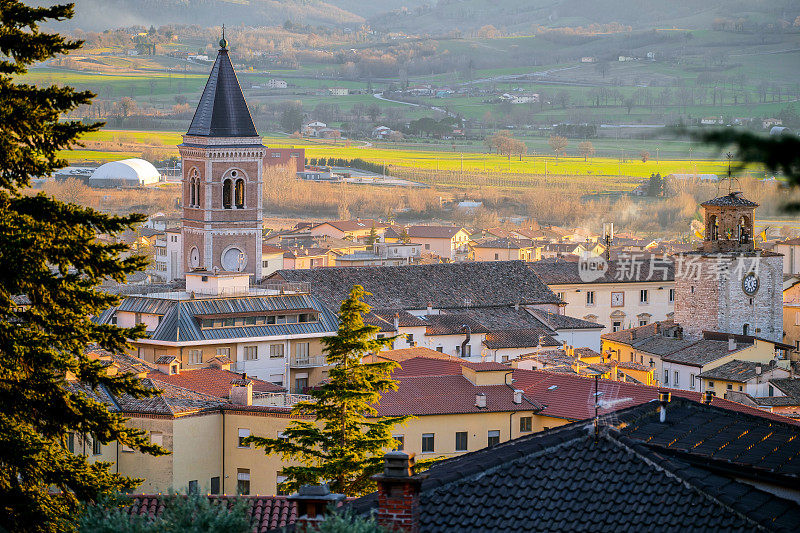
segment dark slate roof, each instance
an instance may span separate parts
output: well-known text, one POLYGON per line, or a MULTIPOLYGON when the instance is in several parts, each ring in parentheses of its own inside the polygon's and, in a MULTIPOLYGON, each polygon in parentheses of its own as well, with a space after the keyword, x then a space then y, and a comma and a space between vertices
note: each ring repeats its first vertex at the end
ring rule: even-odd
MULTIPOLYGON (((756 456, 786 443, 792 431, 797 438, 800 430, 753 417, 730 415, 723 410, 675 399, 668 407, 668 423, 651 426, 657 418, 657 403, 647 403, 624 412, 626 423, 639 422, 620 432, 621 423, 603 429, 596 439, 590 425, 579 422, 436 463, 427 471, 428 477, 422 482, 420 498, 420 530, 465 533, 491 531, 628 531, 640 530, 677 531, 795 531, 800 519, 799 505, 725 476, 699 461, 712 452, 716 442, 731 442, 731 438, 711 439, 694 454, 683 454, 651 442, 668 440, 671 433, 701 431, 705 436, 706 422, 712 422, 711 429, 755 432, 734 448, 741 453, 752 443, 754 453, 743 455, 743 462, 726 464, 744 475, 753 467, 768 471, 767 462, 756 456), (762 447, 756 439, 769 431, 780 431, 780 437, 762 447)), ((368 513, 377 506, 377 495, 372 493, 349 504, 356 513, 368 513)), ((718 459, 724 462, 729 454, 723 450, 718 459)), ((789 455, 779 451, 775 454, 784 459, 789 455)))
POLYGON ((432 336, 439 335, 464 335, 465 333, 463 326, 467 326, 472 334, 487 333, 488 331, 486 327, 469 316, 465 314, 445 314, 433 315, 434 314, 425 316, 426 335, 432 336))
POLYGON ((604 329, 603 325, 598 323, 538 309, 532 309, 531 313, 539 319, 546 325, 554 330, 569 329, 604 329))
POLYGON ((662 356, 662 360, 682 364, 700 367, 751 345, 746 345, 737 344, 735 350, 729 350, 727 342, 712 340, 701 340, 689 346, 668 355, 662 356))
POLYGON ((800 379, 796 378, 777 378, 770 380, 770 383, 780 389, 783 393, 792 398, 795 402, 800 401, 800 379))
MULTIPOLYGON (((757 375, 756 369, 761 364, 755 362, 747 361, 734 360, 713 369, 702 372, 699 377, 703 378, 723 380, 743 383, 757 375)), ((769 369, 768 365, 761 365, 765 371, 769 369)))
POLYGON ((220 49, 187 133, 189 135, 211 137, 254 137, 258 135, 237 78, 226 49, 220 49))
POLYGON ((741 191, 735 191, 723 196, 701 203, 702 206, 720 206, 743 207, 752 207, 754 208, 760 205, 743 197, 741 191))
MULTIPOLYGON (((335 314, 323 305, 314 297, 306 294, 283 294, 285 295, 206 298, 179 301, 175 300, 136 296, 127 297, 118 309, 149 313, 164 314, 163 318, 150 337, 155 340, 178 342, 231 339, 246 337, 262 337, 299 334, 315 334, 336 332, 338 325, 338 320, 335 314), (291 324, 254 325, 237 327, 201 328, 199 318, 205 315, 228 315, 232 317, 250 315, 259 312, 274 314, 278 311, 306 310, 313 309, 319 312, 319 320, 315 322, 291 324)), ((103 315, 106 322, 110 320, 110 316, 103 315)))
POLYGON ((560 259, 545 259, 527 264, 547 285, 599 283, 652 282, 661 282, 674 281, 674 264, 672 260, 662 258, 649 254, 626 253, 620 255, 608 262, 608 268, 603 275, 595 279, 582 280, 580 274, 580 268, 583 262, 560 259))
MULTIPOLYGON (((209 500, 213 503, 225 506, 230 509, 239 501, 244 501, 252 530, 258 532, 281 528, 294 523, 297 517, 296 504, 283 496, 231 496, 209 495, 209 500)), ((160 495, 143 495, 133 496, 131 504, 122 508, 126 514, 142 516, 152 519, 159 517, 164 511, 166 501, 170 496, 160 495)))
POLYGON ((505 330, 496 330, 488 332, 483 343, 488 349, 521 348, 533 348, 538 346, 541 339, 541 346, 548 347, 559 346, 560 343, 542 329, 509 329, 505 330))
POLYGON ((281 270, 268 277, 293 282, 310 282, 311 293, 319 298, 330 308, 337 309, 355 284, 361 285, 372 295, 365 298, 366 302, 376 308, 425 309, 429 304, 438 309, 511 305, 518 302, 522 305, 529 305, 550 303, 557 304, 561 301, 523 261, 500 261, 496 262, 472 262, 420 265, 368 267, 339 267, 303 270, 281 270))

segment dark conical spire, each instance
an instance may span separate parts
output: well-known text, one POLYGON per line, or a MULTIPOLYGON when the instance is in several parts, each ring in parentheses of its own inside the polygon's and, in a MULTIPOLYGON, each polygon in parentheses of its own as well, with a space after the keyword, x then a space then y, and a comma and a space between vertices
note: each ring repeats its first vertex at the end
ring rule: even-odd
POLYGON ((234 70, 228 54, 227 43, 223 37, 220 43, 222 47, 219 51, 188 131, 187 135, 215 137, 249 137, 258 135, 234 70))

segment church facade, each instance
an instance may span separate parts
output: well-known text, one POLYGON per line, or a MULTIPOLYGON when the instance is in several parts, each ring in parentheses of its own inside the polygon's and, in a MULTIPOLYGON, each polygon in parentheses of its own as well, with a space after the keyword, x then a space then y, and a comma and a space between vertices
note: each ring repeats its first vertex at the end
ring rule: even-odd
POLYGON ((179 149, 182 160, 182 201, 183 211, 181 236, 185 271, 234 272, 248 272, 255 283, 262 279, 263 217, 263 171, 266 166, 284 164, 302 171, 305 155, 303 149, 278 149, 265 147, 257 132, 228 53, 227 40, 220 40, 220 49, 190 126, 179 149))

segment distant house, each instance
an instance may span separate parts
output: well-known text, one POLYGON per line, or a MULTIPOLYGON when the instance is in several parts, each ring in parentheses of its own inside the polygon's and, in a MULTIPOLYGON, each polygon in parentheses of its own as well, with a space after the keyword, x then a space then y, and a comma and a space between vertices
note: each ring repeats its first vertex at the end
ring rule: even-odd
POLYGON ((682 180, 684 181, 689 180, 710 181, 714 181, 718 180, 718 176, 715 174, 690 174, 674 173, 666 176, 666 178, 670 178, 676 180, 682 180))
POLYGON ((630 56, 628 56, 620 55, 618 59, 619 62, 625 62, 636 61, 638 58, 630 56))
POLYGON ((303 136, 312 137, 317 137, 320 131, 327 128, 327 124, 323 122, 319 121, 313 121, 302 124, 300 132, 303 136))
POLYGON ((378 126, 372 130, 372 137, 376 139, 385 139, 389 137, 393 133, 392 129, 385 126, 378 126))
POLYGON ((324 222, 310 229, 312 235, 326 235, 333 238, 350 240, 362 242, 367 239, 374 227, 376 237, 380 237, 389 225, 372 219, 354 219, 352 220, 345 220, 324 222))
POLYGON ((516 104, 535 103, 539 102, 539 93, 513 95, 505 93, 499 97, 501 100, 512 104, 516 104))
POLYGON ((762 121, 762 129, 766 129, 770 128, 774 126, 780 126, 782 125, 782 121, 781 119, 773 118, 768 118, 763 120, 762 121))
POLYGON ((585 57, 581 57, 580 62, 583 63, 595 63, 597 62, 597 58, 592 56, 583 56, 585 57))
POLYGON ((722 117, 703 117, 705 118, 701 118, 700 124, 703 125, 722 125, 724 121, 723 121, 722 117))
POLYGON ((344 87, 332 87, 327 89, 330 95, 335 96, 345 96, 349 94, 349 89, 344 87))
POLYGON ((283 89, 287 88, 288 84, 285 80, 277 79, 269 79, 266 85, 267 88, 274 89, 283 89))

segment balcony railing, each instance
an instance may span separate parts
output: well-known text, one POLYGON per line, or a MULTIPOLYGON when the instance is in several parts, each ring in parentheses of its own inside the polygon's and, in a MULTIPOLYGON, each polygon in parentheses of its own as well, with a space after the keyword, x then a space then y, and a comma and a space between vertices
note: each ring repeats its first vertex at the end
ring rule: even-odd
POLYGON ((321 355, 315 356, 300 356, 294 355, 290 357, 290 367, 297 368, 305 368, 326 366, 327 362, 325 356, 321 355))
POLYGON ((278 407, 292 407, 299 402, 312 400, 311 396, 303 394, 279 393, 260 393, 254 394, 253 403, 255 405, 278 407))

